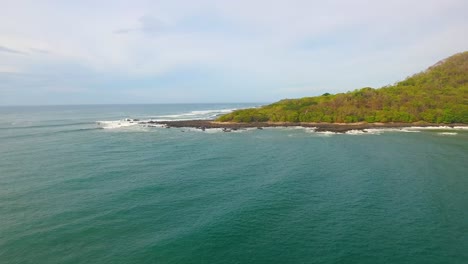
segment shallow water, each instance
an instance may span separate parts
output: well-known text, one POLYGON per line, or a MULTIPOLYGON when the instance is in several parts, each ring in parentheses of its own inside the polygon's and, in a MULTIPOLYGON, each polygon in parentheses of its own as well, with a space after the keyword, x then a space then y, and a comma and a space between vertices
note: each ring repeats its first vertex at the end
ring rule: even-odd
POLYGON ((412 133, 396 130, 344 134, 316 133, 308 129, 281 128, 224 133, 219 130, 169 129, 135 125, 100 129, 95 121, 118 121, 126 118, 163 119, 205 118, 232 109, 256 105, 177 105, 30 107, 1 107, 0 115, 0 263, 468 263, 468 231, 468 132, 464 130, 417 130, 412 133))

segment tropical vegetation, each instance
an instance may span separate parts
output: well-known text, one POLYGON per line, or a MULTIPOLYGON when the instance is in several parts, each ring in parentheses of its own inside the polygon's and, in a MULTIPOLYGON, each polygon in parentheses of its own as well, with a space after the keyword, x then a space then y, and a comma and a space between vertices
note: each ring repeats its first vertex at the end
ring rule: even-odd
POLYGON ((285 99, 272 104, 257 108, 238 110, 218 118, 217 120, 223 122, 320 122, 341 123, 366 122, 370 123, 377 122, 415 122, 420 121, 432 123, 468 123, 468 51, 451 56, 424 71, 395 84, 376 89, 368 87, 344 93, 332 94, 327 93, 319 96, 296 99, 285 99))

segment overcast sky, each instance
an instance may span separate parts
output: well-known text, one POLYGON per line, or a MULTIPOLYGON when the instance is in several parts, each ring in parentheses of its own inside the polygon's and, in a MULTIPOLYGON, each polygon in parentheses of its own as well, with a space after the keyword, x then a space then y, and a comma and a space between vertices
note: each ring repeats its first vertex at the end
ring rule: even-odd
POLYGON ((284 1, 262 0, 210 1, 206 0, 130 1, 40 1, 2 0, 0 11, 0 105, 45 104, 158 103, 224 102, 271 102, 279 99, 318 95, 327 92, 343 92, 367 86, 378 87, 393 83, 422 70, 448 56, 468 49, 468 0, 318 1, 284 1))

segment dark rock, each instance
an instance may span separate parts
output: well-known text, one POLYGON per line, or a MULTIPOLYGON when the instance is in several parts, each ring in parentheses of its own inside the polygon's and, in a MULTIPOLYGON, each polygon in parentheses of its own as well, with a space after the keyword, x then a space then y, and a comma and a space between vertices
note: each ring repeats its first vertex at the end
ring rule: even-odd
MULTIPOLYGON (((354 123, 346 124, 324 123, 270 123, 264 122, 242 123, 228 123, 214 122, 211 120, 186 120, 184 121, 140 121, 139 124, 157 124, 162 125, 167 128, 173 127, 178 128, 185 128, 189 127, 201 129, 205 128, 206 129, 215 128, 222 129, 223 132, 229 132, 236 130, 250 128, 256 128, 260 130, 266 127, 291 127, 295 126, 310 127, 314 127, 316 132, 325 131, 329 131, 333 132, 344 133, 350 130, 361 130, 369 128, 396 128, 416 126, 439 126, 442 124, 418 123, 385 123, 381 124, 375 123, 354 123)), ((452 126, 466 126, 466 124, 449 124, 452 126)))

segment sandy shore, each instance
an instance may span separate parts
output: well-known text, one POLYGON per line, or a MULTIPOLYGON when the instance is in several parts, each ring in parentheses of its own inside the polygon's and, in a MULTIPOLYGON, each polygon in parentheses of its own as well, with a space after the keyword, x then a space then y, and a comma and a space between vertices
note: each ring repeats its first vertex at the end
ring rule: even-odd
POLYGON ((247 128, 259 128, 259 129, 267 127, 294 127, 298 126, 305 127, 312 127, 316 128, 316 131, 328 131, 340 133, 344 133, 351 130, 359 130, 375 128, 392 128, 415 127, 429 127, 436 126, 434 127, 446 126, 450 127, 461 126, 468 126, 467 124, 446 124, 424 123, 420 122, 414 123, 311 123, 267 122, 240 123, 228 122, 218 122, 210 120, 188 120, 186 121, 150 121, 146 124, 157 124, 164 125, 168 127, 187 127, 203 129, 218 128, 229 130, 235 130, 247 128))

